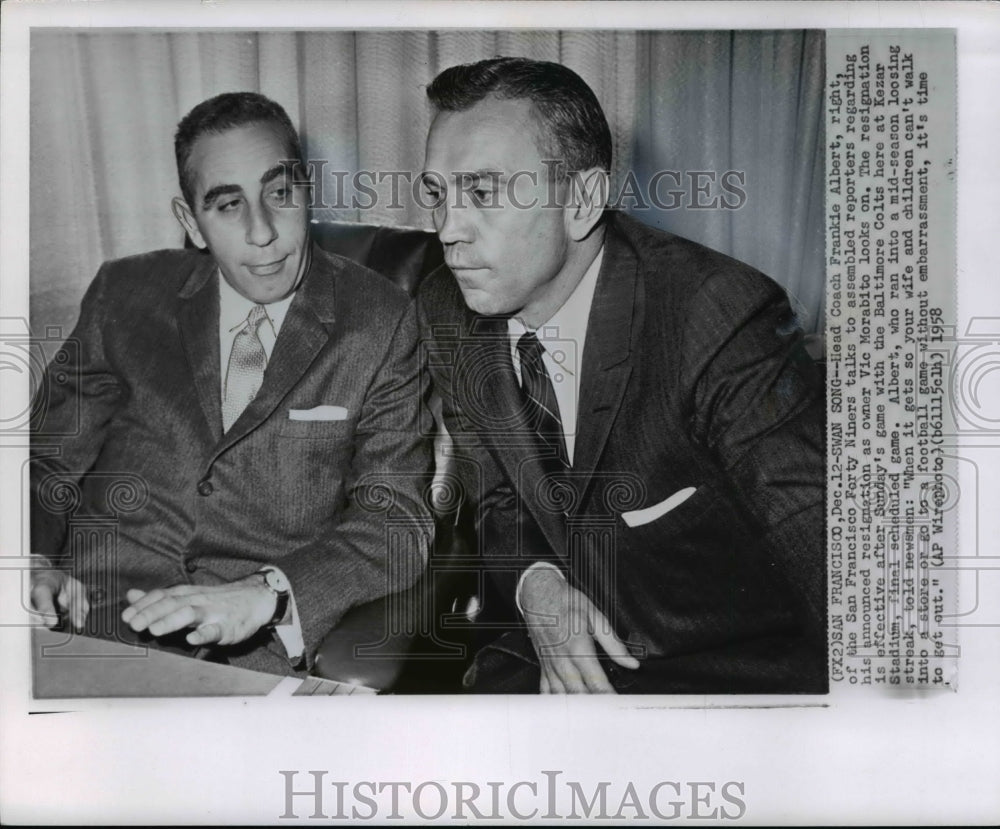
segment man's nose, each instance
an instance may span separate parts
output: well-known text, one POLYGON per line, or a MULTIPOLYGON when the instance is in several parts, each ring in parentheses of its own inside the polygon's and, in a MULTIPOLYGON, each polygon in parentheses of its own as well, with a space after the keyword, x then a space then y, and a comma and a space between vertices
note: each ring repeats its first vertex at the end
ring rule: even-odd
POLYGON ((246 240, 248 244, 260 247, 265 247, 270 244, 277 238, 277 234, 272 217, 267 209, 261 205, 248 211, 246 240))
POLYGON ((469 208, 456 204, 450 204, 446 200, 435 209, 434 216, 435 224, 439 238, 442 244, 449 244, 472 241, 472 231, 469 213, 469 208))

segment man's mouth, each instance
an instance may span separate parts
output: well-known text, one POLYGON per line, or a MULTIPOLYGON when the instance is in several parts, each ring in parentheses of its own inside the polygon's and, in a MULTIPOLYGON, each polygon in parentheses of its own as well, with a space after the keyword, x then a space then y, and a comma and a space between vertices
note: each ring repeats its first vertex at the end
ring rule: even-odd
POLYGON ((261 277, 274 275, 281 271, 288 256, 286 256, 278 260, 272 262, 259 265, 248 265, 247 268, 253 275, 261 277))

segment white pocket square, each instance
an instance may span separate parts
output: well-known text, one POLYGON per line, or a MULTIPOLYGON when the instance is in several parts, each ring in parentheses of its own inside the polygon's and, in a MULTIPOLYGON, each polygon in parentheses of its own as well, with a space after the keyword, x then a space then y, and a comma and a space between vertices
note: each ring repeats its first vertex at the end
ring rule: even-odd
POLYGON ((677 507, 693 495, 696 491, 696 487, 688 487, 678 491, 665 500, 646 508, 622 513, 622 518, 629 527, 641 526, 656 520, 677 507))
POLYGON ((288 415, 289 420, 306 421, 335 421, 348 419, 348 410, 344 407, 333 405, 320 405, 310 409, 289 409, 288 415))

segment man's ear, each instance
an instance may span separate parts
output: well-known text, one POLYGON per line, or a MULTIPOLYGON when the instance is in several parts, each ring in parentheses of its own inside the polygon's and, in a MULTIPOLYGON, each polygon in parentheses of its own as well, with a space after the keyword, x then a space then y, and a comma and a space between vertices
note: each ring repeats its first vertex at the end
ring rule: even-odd
POLYGON ((610 188, 608 172, 597 167, 571 174, 568 180, 564 215, 568 234, 574 241, 580 241, 588 236, 603 214, 607 201, 610 188))
POLYGON ((198 227, 193 213, 185 200, 180 197, 175 197, 172 201, 172 210, 174 215, 194 245, 200 249, 205 249, 207 244, 198 227))

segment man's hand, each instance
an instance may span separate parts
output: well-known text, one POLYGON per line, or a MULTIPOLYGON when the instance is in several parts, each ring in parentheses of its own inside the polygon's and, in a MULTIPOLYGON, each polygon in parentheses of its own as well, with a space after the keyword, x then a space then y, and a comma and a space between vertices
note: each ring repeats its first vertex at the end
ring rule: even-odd
POLYGON ((186 641, 193 646, 211 644, 230 645, 245 641, 270 621, 276 606, 276 595, 265 586, 261 577, 255 574, 245 579, 218 586, 181 585, 145 592, 134 588, 126 593, 130 606, 122 612, 122 620, 137 632, 147 630, 154 636, 162 636, 187 627, 196 628, 186 635, 186 641))
POLYGON ((525 576, 520 591, 521 603, 533 643, 541 665, 540 693, 616 693, 600 664, 594 642, 598 643, 613 661, 625 668, 634 669, 640 665, 616 635, 607 619, 584 594, 574 588, 553 568, 543 567, 529 571, 525 576))
POLYGON ((76 579, 63 571, 40 563, 31 570, 31 603, 35 610, 42 614, 43 623, 49 628, 56 627, 59 623, 60 612, 64 613, 74 628, 79 631, 83 629, 90 607, 84 586, 76 579))

